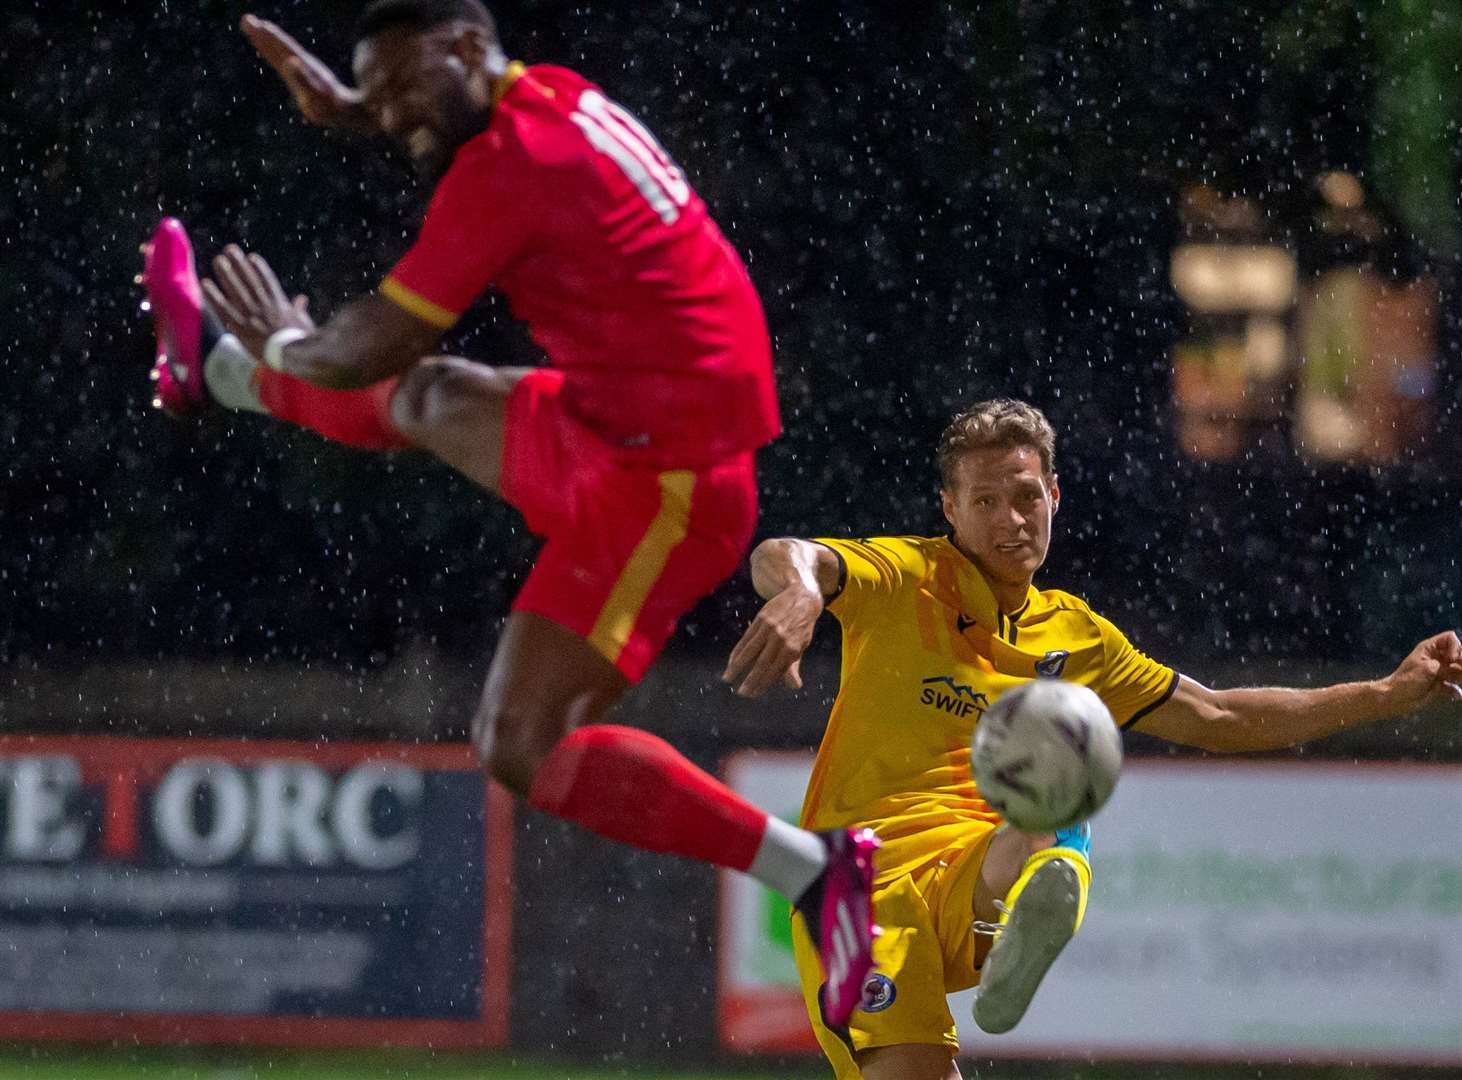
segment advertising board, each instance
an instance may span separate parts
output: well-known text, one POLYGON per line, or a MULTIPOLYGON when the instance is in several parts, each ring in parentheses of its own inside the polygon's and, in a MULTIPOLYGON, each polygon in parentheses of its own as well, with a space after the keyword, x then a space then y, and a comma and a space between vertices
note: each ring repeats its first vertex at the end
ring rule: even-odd
MULTIPOLYGON (((978 1056, 1337 1062, 1462 1066, 1462 768, 1440 766, 1208 760, 1184 762, 1129 761, 1112 801, 1093 821, 1095 878, 1085 926, 1051 969, 1025 1020, 1010 1034, 992 1037, 977 1030, 969 1016, 970 990, 950 997, 965 1052, 978 1056)), ((743 1052, 816 1050, 802 1011, 786 928, 786 904, 743 876, 725 875, 722 892, 720 1030, 724 1046, 743 1052)), ((764 806, 794 819, 811 765, 811 755, 746 753, 729 761, 728 781, 764 806)))
POLYGON ((0 1035, 6 1038, 351 1045, 487 1046, 506 1041, 511 905, 511 800, 488 784, 467 746, 29 737, 0 737, 0 1035))

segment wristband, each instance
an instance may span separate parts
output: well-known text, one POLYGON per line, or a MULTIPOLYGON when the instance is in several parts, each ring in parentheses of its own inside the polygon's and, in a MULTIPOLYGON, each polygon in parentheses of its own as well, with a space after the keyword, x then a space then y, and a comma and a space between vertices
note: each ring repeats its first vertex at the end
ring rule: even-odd
POLYGON ((284 371, 282 352, 284 347, 309 335, 309 331, 296 327, 286 327, 272 333, 265 342, 263 349, 263 361, 270 369, 280 372, 284 371))

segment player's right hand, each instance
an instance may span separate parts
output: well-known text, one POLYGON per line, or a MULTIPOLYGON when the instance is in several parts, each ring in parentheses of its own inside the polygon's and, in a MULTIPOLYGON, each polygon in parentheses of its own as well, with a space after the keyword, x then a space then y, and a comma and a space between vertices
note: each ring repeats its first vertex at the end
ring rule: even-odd
POLYGON ((239 27, 262 58, 281 77, 300 111, 307 120, 320 126, 364 133, 375 133, 375 126, 365 106, 361 92, 342 83, 327 66, 276 24, 252 15, 245 15, 239 27))
POLYGON ((731 685, 739 696, 758 698, 780 681, 792 689, 801 688, 800 659, 810 643, 816 622, 825 607, 821 593, 793 586, 780 591, 766 602, 731 652, 722 680, 731 685))

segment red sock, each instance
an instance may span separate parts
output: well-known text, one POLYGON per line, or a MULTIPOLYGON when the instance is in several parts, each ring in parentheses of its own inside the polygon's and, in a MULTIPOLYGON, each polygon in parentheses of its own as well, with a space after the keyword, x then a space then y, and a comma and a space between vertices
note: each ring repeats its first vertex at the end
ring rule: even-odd
POLYGON ((536 773, 529 796, 532 807, 577 823, 597 834, 647 850, 677 854, 744 872, 752 863, 766 828, 767 814, 746 801, 685 758, 664 740, 637 729, 613 725, 590 725, 576 729, 557 744, 536 773))
POLYGON ((351 446, 368 449, 398 449, 409 445, 392 424, 390 418, 390 401, 399 380, 392 378, 358 390, 328 390, 262 366, 258 370, 258 389, 261 403, 272 416, 313 430, 328 438, 351 446))

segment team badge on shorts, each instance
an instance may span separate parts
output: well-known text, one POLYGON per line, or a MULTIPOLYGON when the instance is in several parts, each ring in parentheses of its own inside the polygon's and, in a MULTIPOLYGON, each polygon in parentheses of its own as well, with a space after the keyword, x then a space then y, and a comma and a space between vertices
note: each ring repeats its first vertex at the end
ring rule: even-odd
POLYGON ((882 973, 873 972, 863 984, 861 1011, 874 1012, 885 1010, 893 1004, 897 995, 896 987, 893 981, 882 973))

